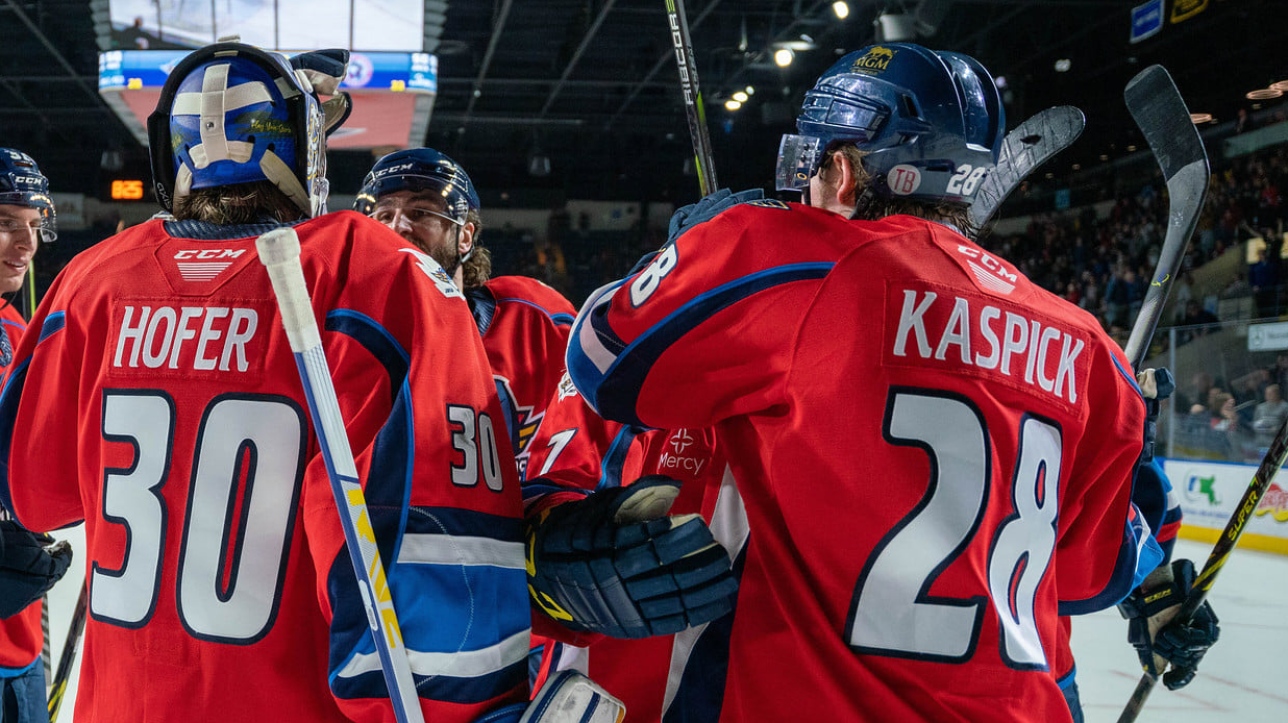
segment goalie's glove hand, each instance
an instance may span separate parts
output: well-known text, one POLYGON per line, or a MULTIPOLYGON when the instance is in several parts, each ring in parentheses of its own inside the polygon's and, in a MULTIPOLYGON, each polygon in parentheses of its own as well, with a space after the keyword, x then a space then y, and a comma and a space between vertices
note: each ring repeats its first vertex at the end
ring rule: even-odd
POLYGON ((1132 592, 1119 606, 1122 613, 1129 621, 1128 640, 1136 649, 1144 671, 1158 677, 1170 663, 1171 668, 1163 677, 1163 682, 1170 691, 1182 688, 1194 678, 1199 663, 1206 652, 1219 638, 1219 621, 1206 600, 1189 620, 1174 619, 1192 588, 1196 575, 1193 563, 1186 558, 1160 567, 1150 574, 1138 590, 1132 592))
POLYGON ((340 85, 347 74, 350 52, 344 49, 323 49, 296 54, 289 59, 290 64, 305 86, 311 90, 315 96, 332 96, 326 101, 318 99, 324 115, 323 123, 324 131, 328 136, 346 121, 352 110, 351 98, 347 94, 338 92, 340 85))
POLYGON ((641 478, 630 485, 596 492, 584 499, 554 506, 529 527, 527 577, 534 604, 570 630, 595 632, 618 638, 637 638, 674 633, 715 619, 731 612, 737 589, 728 554, 715 540, 700 515, 665 516, 678 493, 680 483, 668 477, 657 475, 641 478))
POLYGON ((694 226, 709 220, 726 210, 738 204, 764 198, 763 189, 756 188, 734 193, 727 189, 720 189, 704 197, 696 203, 678 208, 671 217, 668 232, 668 244, 674 243, 679 237, 694 226))
POLYGON ((37 535, 20 526, 16 521, 4 520, 0 522, 0 618, 16 614, 38 599, 65 574, 72 560, 72 550, 66 541, 56 542, 47 535, 37 535))

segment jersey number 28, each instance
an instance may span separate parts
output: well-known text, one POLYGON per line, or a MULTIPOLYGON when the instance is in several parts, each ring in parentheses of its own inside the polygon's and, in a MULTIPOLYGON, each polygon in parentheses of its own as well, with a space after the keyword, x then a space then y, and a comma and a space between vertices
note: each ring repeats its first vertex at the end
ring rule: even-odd
POLYGON ((989 432, 979 409, 963 398, 920 390, 892 390, 884 430, 887 441, 894 445, 921 447, 930 458, 930 476, 926 492, 916 506, 876 546, 857 582, 846 628, 847 643, 861 653, 962 663, 972 657, 989 602, 1000 618, 1002 631, 1001 653, 1009 666, 1021 669, 1045 669, 1048 663, 1038 635, 1034 611, 1036 592, 1053 556, 1062 443, 1059 427, 1027 414, 1020 421, 1018 455, 1012 469, 999 474, 992 471, 989 432), (929 592, 937 579, 976 538, 990 497, 990 482, 995 479, 1010 479, 1014 513, 992 530, 988 566, 988 594, 962 597, 933 596, 929 592))

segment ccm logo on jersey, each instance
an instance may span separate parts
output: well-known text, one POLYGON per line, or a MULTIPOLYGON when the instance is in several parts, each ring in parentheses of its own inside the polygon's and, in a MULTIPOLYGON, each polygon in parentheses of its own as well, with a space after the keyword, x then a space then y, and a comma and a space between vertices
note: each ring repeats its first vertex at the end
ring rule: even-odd
POLYGON ((985 288, 1006 294, 1010 294, 1014 289, 1019 277, 1017 273, 1008 264, 980 249, 965 245, 960 243, 957 247, 957 252, 967 257, 967 264, 978 282, 985 288))
POLYGON ((941 299, 935 292, 904 289, 891 352, 895 358, 917 358, 942 362, 946 370, 966 366, 992 371, 1050 394, 1071 404, 1077 403, 1079 386, 1086 371, 1075 366, 1085 346, 1084 340, 1024 315, 979 302, 973 307, 969 299, 955 296, 941 299))
POLYGON ((202 260, 223 259, 236 259, 245 253, 246 249, 184 249, 176 252, 174 256, 175 260, 181 260, 198 259, 202 260))

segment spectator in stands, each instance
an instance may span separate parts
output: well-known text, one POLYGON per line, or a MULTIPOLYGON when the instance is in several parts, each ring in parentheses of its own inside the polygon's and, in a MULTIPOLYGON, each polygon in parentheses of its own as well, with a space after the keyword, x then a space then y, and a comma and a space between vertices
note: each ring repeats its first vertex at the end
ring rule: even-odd
POLYGON ((1252 428, 1258 444, 1264 446, 1269 444, 1275 434, 1288 418, 1288 402, 1283 399, 1281 388, 1278 384, 1271 384, 1265 388, 1265 400, 1256 406, 1253 417, 1252 428))
MULTIPOLYGON (((1277 301, 1280 269, 1278 263, 1271 259, 1267 248, 1262 248, 1258 253, 1258 260, 1248 268, 1248 280, 1251 286, 1258 319, 1277 316, 1277 301)), ((1263 237, 1267 237, 1271 234, 1268 229, 1263 237)))
POLYGON ((1208 334, 1216 330, 1215 324, 1219 323, 1219 319, 1212 313, 1206 309, 1196 300, 1192 299, 1186 303, 1186 310, 1180 324, 1182 328, 1179 334, 1179 343, 1184 344, 1194 339, 1208 334))

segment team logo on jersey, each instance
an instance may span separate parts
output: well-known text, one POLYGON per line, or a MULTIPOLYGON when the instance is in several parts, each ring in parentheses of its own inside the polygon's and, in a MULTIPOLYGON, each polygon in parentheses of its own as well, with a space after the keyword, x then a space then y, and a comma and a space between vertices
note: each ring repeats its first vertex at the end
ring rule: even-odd
POLYGON ((508 411, 510 416, 508 420, 513 437, 516 460, 520 480, 526 480, 526 470, 530 453, 529 447, 544 417, 544 410, 535 413, 533 405, 522 406, 513 391, 510 381, 501 375, 493 375, 498 392, 502 398, 502 407, 508 411))
POLYGON ((557 390, 558 400, 561 401, 569 397, 577 396, 578 392, 571 379, 569 373, 565 371, 560 380, 557 390))
POLYGON ((916 192, 920 187, 922 180, 922 174, 916 167, 906 164, 899 164, 890 169, 887 175, 886 182, 890 191, 896 195, 905 196, 916 192))
POLYGON ((1256 516, 1270 515, 1278 522, 1288 522, 1288 491, 1276 484, 1272 483, 1259 504, 1255 512, 1256 516))
POLYGON ((194 282, 205 282, 212 281, 231 266, 233 261, 245 253, 246 249, 219 249, 204 248, 200 249, 182 249, 177 251, 174 256, 179 273, 184 280, 194 282))
POLYGON ((875 45, 866 53, 851 64, 851 72, 875 74, 885 71, 898 50, 875 45))
POLYGON ((411 254, 416 257, 419 266, 434 283, 440 292, 446 297, 450 298, 454 297, 463 298, 463 294, 455 284, 451 276, 442 268, 440 264, 427 254, 415 248, 401 248, 401 252, 411 254))

